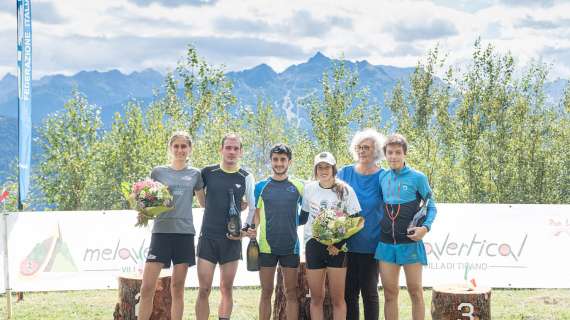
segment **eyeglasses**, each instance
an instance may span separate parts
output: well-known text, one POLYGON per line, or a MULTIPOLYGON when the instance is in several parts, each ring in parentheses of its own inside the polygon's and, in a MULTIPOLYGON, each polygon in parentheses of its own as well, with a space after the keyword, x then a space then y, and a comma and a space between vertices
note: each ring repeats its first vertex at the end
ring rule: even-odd
POLYGON ((356 151, 370 151, 372 149, 371 146, 367 145, 356 145, 355 148, 356 151))

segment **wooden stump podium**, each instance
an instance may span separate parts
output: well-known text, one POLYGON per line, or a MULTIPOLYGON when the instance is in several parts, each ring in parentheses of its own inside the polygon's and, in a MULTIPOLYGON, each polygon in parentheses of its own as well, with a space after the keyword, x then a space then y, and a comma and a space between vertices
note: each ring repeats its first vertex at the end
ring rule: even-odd
POLYGON ((433 287, 432 296, 431 315, 434 320, 453 320, 462 319, 481 320, 491 320, 491 289, 486 287, 469 287, 466 285, 447 285, 445 286, 433 287))
MULTIPOLYGON (((137 274, 126 274, 118 277, 119 286, 118 293, 119 301, 116 305, 113 315, 115 320, 136 320, 139 308, 138 304, 140 300, 140 290, 142 283, 142 276, 137 274)), ((167 320, 171 319, 171 306, 172 302, 170 288, 171 276, 166 274, 161 274, 157 281, 153 304, 153 311, 150 320, 167 320)))
MULTIPOLYGON (((308 283, 306 277, 306 265, 304 261, 302 261, 298 269, 297 290, 297 295, 299 303, 299 320, 306 320, 311 319, 310 314, 310 297, 308 283)), ((281 269, 279 266, 277 269, 277 277, 275 294, 275 298, 273 306, 273 314, 272 316, 273 320, 287 320, 286 311, 286 299, 283 284, 283 279, 281 269)), ((329 292, 328 279, 327 277, 325 296, 323 310, 324 308, 324 319, 333 319, 332 309, 333 310, 329 292)))

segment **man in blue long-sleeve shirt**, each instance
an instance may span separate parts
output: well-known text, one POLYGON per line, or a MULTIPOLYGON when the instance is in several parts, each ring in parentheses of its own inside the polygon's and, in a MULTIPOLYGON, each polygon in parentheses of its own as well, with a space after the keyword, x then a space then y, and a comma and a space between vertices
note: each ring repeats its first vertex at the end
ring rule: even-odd
POLYGON ((436 215, 436 209, 427 177, 422 173, 406 165, 407 141, 401 134, 395 134, 388 137, 383 147, 390 169, 382 173, 379 178, 384 202, 384 215, 380 223, 381 230, 380 241, 376 250, 375 258, 379 260, 382 285, 384 289, 385 301, 384 313, 387 320, 398 319, 398 305, 399 275, 401 267, 404 269, 408 291, 412 301, 412 319, 417 320, 423 320, 425 316, 425 307, 423 299, 422 274, 422 267, 428 263, 425 249, 422 239, 430 230, 436 215), (415 214, 419 211, 422 204, 427 204, 427 212, 425 219, 421 219, 417 225, 410 225, 415 214))

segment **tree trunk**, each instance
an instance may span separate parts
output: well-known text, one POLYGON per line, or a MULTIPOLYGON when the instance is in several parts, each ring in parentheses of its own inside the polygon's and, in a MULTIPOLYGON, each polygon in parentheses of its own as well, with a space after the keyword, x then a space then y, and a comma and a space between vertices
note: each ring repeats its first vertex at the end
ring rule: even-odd
MULTIPOLYGON (((115 320, 136 320, 139 308, 138 304, 140 299, 140 289, 142 284, 142 280, 141 276, 135 275, 123 275, 118 278, 119 284, 119 288, 118 292, 119 296, 119 301, 116 305, 113 315, 115 320)), ((169 276, 160 276, 157 281, 153 304, 153 310, 150 319, 153 320, 169 320, 171 317, 170 311, 172 302, 170 288, 171 277, 169 276)))
POLYGON ((445 286, 434 287, 432 293, 432 297, 431 314, 433 319, 442 320, 455 320, 459 319, 480 320, 491 320, 491 289, 484 287, 469 287, 465 285, 449 285, 445 286))
MULTIPOLYGON (((297 293, 299 304, 299 320, 306 320, 311 319, 310 314, 310 297, 307 279, 306 278, 306 267, 305 262, 301 262, 298 270, 297 293)), ((277 277, 275 295, 275 300, 273 306, 273 320, 287 320, 286 311, 286 299, 283 284, 282 272, 280 266, 277 269, 277 277)), ((331 298, 329 293, 328 278, 326 282, 324 305, 324 319, 331 319, 333 318, 331 298)))

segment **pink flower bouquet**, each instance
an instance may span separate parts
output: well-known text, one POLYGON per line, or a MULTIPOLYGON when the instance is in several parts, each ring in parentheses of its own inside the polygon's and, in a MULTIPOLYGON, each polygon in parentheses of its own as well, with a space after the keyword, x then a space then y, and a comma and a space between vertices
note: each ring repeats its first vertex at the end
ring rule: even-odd
POLYGON ((122 192, 128 202, 131 209, 138 211, 137 223, 134 225, 143 227, 148 225, 148 221, 155 218, 163 213, 173 209, 173 198, 167 187, 159 182, 149 179, 144 179, 146 180, 139 181, 131 185, 129 183, 123 182, 121 186, 122 192))

